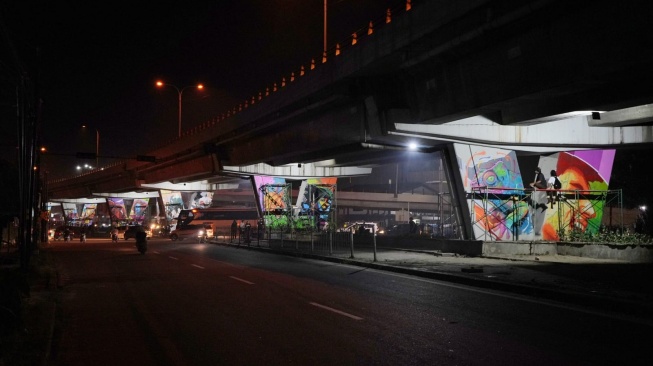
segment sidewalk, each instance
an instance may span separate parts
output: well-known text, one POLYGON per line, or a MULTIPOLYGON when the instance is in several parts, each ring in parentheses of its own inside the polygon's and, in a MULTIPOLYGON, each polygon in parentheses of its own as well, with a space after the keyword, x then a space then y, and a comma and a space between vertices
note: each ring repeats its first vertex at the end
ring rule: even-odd
POLYGON ((233 244, 223 241, 213 241, 214 244, 224 245, 341 263, 412 275, 460 284, 509 292, 643 317, 653 320, 653 264, 557 255, 539 256, 521 256, 507 255, 487 257, 467 257, 433 251, 398 248, 377 248, 375 262, 372 248, 357 248, 352 259, 350 252, 343 251, 330 254, 295 250, 291 248, 272 249, 262 240, 260 248, 255 241, 249 246, 242 244, 233 244))

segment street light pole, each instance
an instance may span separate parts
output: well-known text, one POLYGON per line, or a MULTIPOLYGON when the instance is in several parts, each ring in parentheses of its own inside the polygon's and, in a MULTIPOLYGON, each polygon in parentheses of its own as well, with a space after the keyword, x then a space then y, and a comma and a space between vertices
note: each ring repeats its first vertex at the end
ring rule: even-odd
POLYGON ((161 81, 157 81, 156 86, 160 88, 164 86, 168 86, 172 87, 177 91, 178 95, 178 137, 181 137, 182 113, 182 96, 185 89, 193 87, 201 90, 204 88, 203 84, 189 85, 182 88, 181 89, 176 86, 172 84, 168 84, 161 81))

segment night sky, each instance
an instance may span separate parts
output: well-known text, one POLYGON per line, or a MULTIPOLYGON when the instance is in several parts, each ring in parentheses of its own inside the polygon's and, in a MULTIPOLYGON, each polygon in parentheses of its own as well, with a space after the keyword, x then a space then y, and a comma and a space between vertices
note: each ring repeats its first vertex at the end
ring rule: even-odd
MULTIPOLYGON (((5 28, 21 60, 36 81, 38 95, 43 99, 42 142, 53 154, 74 154, 79 151, 95 152, 95 128, 100 134, 100 156, 131 156, 144 153, 176 137, 178 129, 178 95, 174 88, 157 89, 154 84, 157 78, 180 88, 200 82, 207 88, 201 92, 187 88, 183 94, 183 130, 205 122, 249 98, 315 59, 319 61, 323 47, 323 0, 255 0, 164 2, 149 3, 78 1, 27 1, 3 1, 0 7, 5 28), (85 130, 80 127, 85 124, 90 128, 85 130)), ((403 8, 403 0, 328 0, 328 45, 334 48, 336 41, 347 42, 354 31, 367 28, 369 21, 382 21, 388 8, 403 8)), ((15 113, 11 108, 11 92, 4 92, 2 116, 10 122, 2 124, 2 156, 11 160, 16 136, 15 113)), ((72 171, 79 161, 69 156, 48 156, 52 176, 72 171)), ((3 39, 3 62, 6 66, 6 44, 3 39)))

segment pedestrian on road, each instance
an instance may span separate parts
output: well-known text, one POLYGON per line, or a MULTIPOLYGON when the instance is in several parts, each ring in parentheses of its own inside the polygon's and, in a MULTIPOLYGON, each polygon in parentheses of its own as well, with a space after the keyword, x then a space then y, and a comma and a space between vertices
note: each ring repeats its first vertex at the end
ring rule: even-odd
POLYGON ((236 238, 238 227, 237 221, 234 219, 231 225, 231 234, 230 241, 233 242, 236 238))
POLYGON ((411 234, 415 234, 417 231, 417 227, 413 217, 410 217, 409 226, 409 233, 411 234))

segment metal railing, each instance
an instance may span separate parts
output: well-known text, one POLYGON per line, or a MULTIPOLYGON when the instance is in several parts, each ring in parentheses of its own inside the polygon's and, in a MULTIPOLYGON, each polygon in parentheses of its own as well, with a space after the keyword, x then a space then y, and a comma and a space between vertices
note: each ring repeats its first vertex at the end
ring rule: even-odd
POLYGON ((559 235, 573 230, 596 233, 600 230, 602 220, 592 220, 596 218, 602 218, 604 207, 614 207, 616 203, 618 211, 618 224, 623 231, 623 202, 621 190, 555 190, 551 189, 543 190, 503 188, 474 187, 471 193, 467 193, 467 198, 470 202, 470 215, 473 228, 477 228, 483 233, 479 235, 474 234, 476 240, 494 240, 505 237, 506 232, 510 231, 510 237, 515 241, 520 240, 522 224, 525 220, 533 221, 529 215, 541 208, 547 209, 556 208, 556 228, 559 235), (539 202, 533 197, 535 193, 544 193, 545 200, 548 196, 553 199, 546 202, 539 202))

